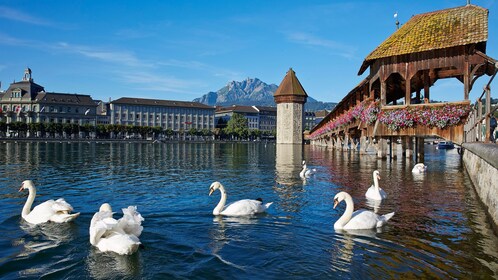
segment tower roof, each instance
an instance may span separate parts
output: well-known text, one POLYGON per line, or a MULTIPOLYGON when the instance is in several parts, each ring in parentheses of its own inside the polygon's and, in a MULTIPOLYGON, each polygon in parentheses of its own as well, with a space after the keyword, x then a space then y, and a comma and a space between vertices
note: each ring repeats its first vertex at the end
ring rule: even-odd
POLYGON ((275 98, 279 96, 295 96, 306 97, 308 96, 303 87, 296 76, 295 72, 290 68, 286 75, 275 92, 274 95, 275 98))

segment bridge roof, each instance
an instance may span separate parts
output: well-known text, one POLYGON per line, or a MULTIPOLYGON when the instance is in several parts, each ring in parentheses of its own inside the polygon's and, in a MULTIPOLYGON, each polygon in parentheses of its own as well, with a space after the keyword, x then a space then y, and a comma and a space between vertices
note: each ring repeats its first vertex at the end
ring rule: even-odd
POLYGON ((303 87, 297 78, 295 72, 290 68, 286 75, 275 92, 274 97, 287 95, 302 96, 306 97, 308 96, 303 87))
POLYGON ((374 60, 382 58, 421 52, 465 45, 486 42, 488 37, 488 10, 484 8, 469 4, 469 5, 426 13, 413 16, 409 21, 404 24, 366 57, 358 73, 360 76, 374 60))

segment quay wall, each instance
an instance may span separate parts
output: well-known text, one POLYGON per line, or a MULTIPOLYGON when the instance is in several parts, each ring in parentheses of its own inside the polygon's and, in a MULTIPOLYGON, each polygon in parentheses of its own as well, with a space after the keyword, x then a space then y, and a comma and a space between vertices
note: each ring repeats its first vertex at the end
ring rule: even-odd
POLYGON ((495 229, 498 229, 498 145, 490 143, 464 143, 463 146, 464 150, 463 155, 463 162, 481 201, 486 205, 489 214, 494 223, 495 229))

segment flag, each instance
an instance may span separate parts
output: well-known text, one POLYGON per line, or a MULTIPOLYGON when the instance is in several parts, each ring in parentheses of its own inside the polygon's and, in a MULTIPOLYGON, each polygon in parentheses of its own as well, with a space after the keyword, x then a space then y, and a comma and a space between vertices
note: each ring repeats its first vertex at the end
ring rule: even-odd
POLYGON ((90 113, 90 108, 89 108, 85 111, 84 115, 88 115, 89 111, 90 113))
POLYGON ((21 107, 19 104, 16 108, 15 112, 19 115, 21 112, 21 107))

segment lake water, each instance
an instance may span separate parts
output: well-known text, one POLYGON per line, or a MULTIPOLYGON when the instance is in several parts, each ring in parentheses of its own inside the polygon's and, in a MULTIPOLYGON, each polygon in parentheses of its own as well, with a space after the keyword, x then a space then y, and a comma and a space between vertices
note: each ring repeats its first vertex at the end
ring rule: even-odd
POLYGON ((338 152, 310 146, 300 147, 259 143, 182 143, 160 144, 125 143, 10 143, 0 143, 0 279, 32 278, 59 279, 340 279, 423 278, 498 279, 498 241, 456 150, 436 150, 434 146, 426 145, 425 163, 429 166, 426 175, 411 174, 413 163, 401 157, 392 162, 353 152, 338 152), (100 252, 90 245, 88 230, 92 216, 103 202, 111 203, 119 218, 122 208, 135 204, 145 219, 143 232, 140 238, 144 246, 135 255, 123 256, 100 252), (356 208, 370 208, 364 197, 365 191, 372 183, 372 171, 380 170, 380 185, 389 195, 377 211, 382 214, 395 211, 395 215, 383 229, 355 232, 334 231, 333 225, 346 208, 344 202, 333 210, 333 197, 340 191, 347 191, 353 196, 356 208), (24 179, 32 179, 39 190, 34 205, 49 199, 64 197, 81 215, 73 223, 30 226, 21 220, 20 214, 28 193, 17 192, 24 179), (208 197, 209 187, 213 181, 220 181, 228 191, 228 203, 240 199, 261 197, 266 202, 274 201, 267 214, 245 218, 214 217, 211 212, 221 198, 218 191, 208 197), (309 167, 317 169, 317 173, 306 181, 299 179, 300 163, 305 158, 309 167))

